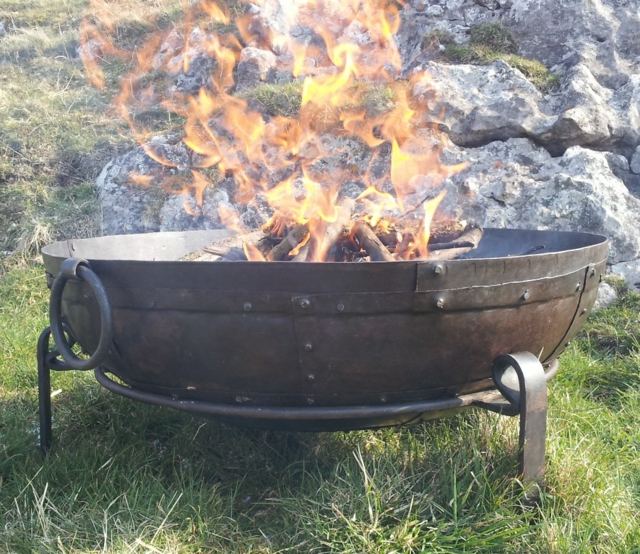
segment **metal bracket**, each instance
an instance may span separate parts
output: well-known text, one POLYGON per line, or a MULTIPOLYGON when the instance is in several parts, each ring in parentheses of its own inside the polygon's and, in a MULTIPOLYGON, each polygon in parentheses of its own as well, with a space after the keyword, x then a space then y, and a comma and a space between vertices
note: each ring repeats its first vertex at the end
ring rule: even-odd
POLYGON ((542 485, 544 480, 547 407, 547 389, 544 368, 536 356, 528 352, 500 356, 495 360, 493 368, 493 378, 497 388, 514 409, 518 411, 520 416, 519 451, 519 468, 524 486, 533 484, 542 485))

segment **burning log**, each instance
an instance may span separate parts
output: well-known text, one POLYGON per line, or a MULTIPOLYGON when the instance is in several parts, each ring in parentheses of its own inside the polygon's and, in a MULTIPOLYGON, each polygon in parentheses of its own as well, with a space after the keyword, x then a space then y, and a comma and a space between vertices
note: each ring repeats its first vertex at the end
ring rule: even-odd
POLYGON ((456 239, 452 241, 432 244, 429 244, 429 251, 437 251, 464 248, 470 248, 472 249, 477 247, 483 235, 483 230, 478 227, 473 227, 463 233, 456 239))
POLYGON ((345 227, 349 224, 355 203, 353 199, 347 198, 342 200, 336 208, 336 213, 335 220, 330 222, 323 221, 324 231, 312 237, 309 243, 309 247, 306 261, 322 261, 327 253, 345 231, 345 227))
MULTIPOLYGON (((345 199, 338 205, 333 221, 321 221, 322 227, 314 229, 313 235, 309 239, 310 231, 309 226, 301 224, 290 227, 283 237, 277 237, 275 229, 265 229, 246 234, 231 236, 180 258, 189 261, 283 261, 288 260, 300 262, 332 261, 345 262, 388 261, 412 258, 410 251, 415 238, 411 233, 400 233, 394 229, 390 230, 384 226, 373 228, 364 221, 351 222, 353 200, 345 199), (395 237, 396 242, 387 246, 381 237, 382 232, 395 237)), ((483 230, 476 226, 469 227, 458 235, 449 228, 436 230, 434 236, 449 239, 441 242, 430 242, 429 247, 429 260, 440 261, 453 260, 477 248, 483 236, 483 230)))
POLYGON ((303 262, 307 260, 307 258, 309 251, 309 243, 306 243, 300 250, 292 259, 292 261, 297 262, 303 262))
POLYGON ((430 242, 433 244, 437 244, 456 241, 465 233, 470 229, 470 225, 465 220, 456 220, 452 221, 442 221, 433 223, 430 233, 430 242))
POLYGON ((483 234, 483 230, 478 227, 473 227, 466 231, 455 240, 443 243, 429 244, 430 259, 439 261, 443 261, 455 259, 475 249, 481 241, 483 234))
POLYGON ((368 253, 371 261, 394 261, 394 258, 387 248, 378 237, 370 226, 363 222, 359 222, 354 225, 354 235, 363 249, 368 253))
POLYGON ((266 258, 270 261, 280 261, 285 260, 292 250, 294 250, 305 238, 309 232, 307 225, 297 225, 290 229, 281 242, 276 245, 269 253, 266 258))

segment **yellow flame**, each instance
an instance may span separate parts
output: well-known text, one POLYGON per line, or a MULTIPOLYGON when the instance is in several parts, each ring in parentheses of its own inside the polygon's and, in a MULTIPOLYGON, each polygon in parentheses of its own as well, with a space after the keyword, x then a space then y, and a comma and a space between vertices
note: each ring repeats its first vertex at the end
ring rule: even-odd
POLYGON ((430 238, 430 231, 433 218, 436 211, 446 195, 446 191, 442 190, 435 198, 429 200, 423 204, 424 214, 416 245, 420 258, 428 258, 428 245, 430 238))
MULTIPOLYGON (((445 192, 420 205, 424 198, 439 190, 443 179, 460 168, 445 167, 440 161, 443 139, 430 124, 430 107, 425 99, 411 96, 416 82, 423 91, 430 80, 424 72, 412 76, 408 82, 399 79, 402 62, 394 37, 401 25, 398 0, 293 0, 289 2, 253 0, 254 8, 233 19, 234 12, 223 0, 185 1, 182 25, 147 36, 142 45, 131 53, 116 45, 116 30, 127 13, 124 0, 92 0, 92 16, 83 20, 81 28, 82 56, 91 83, 104 88, 106 80, 101 64, 112 56, 130 64, 131 70, 121 78, 121 88, 115 99, 116 112, 127 122, 148 156, 174 173, 190 177, 170 176, 164 187, 193 199, 184 206, 203 205, 205 189, 216 185, 201 171, 210 167, 235 181, 234 203, 243 204, 266 201, 272 211, 272 231, 277 237, 293 224, 306 224, 310 233, 305 241, 313 261, 325 260, 332 234, 342 225, 347 231, 354 217, 384 229, 396 229, 410 246, 401 254, 409 259, 428 256, 429 229, 445 192), (300 80, 299 107, 295 115, 265 116, 235 90, 235 76, 243 49, 248 45, 277 53, 278 71, 289 71, 300 80), (189 167, 178 167, 176 161, 148 141, 155 133, 138 114, 159 106, 184 119, 182 144, 189 150, 189 167), (196 57, 210 57, 212 70, 206 83, 197 92, 180 92, 173 84, 177 75, 193 69, 196 57), (325 140, 327 136, 355 138, 373 152, 367 169, 327 159, 350 159, 353 141, 341 148, 340 142, 325 140), (339 195, 343 184, 356 180, 365 187, 353 206, 339 195), (317 38, 309 43, 300 40, 295 28, 311 28, 317 38), (390 147, 390 166, 383 175, 378 165, 390 147), (277 31, 264 22, 271 18, 279 24, 277 31), (153 75, 168 75, 165 81, 154 82, 153 75), (412 217, 423 209, 423 217, 412 217), (256 15, 256 5, 264 16, 256 15)), ((237 213, 230 208, 220 208, 219 218, 230 230, 245 232, 237 213)), ((245 244, 244 250, 249 260, 265 259, 259 250, 245 244)), ((149 184, 145 176, 133 176, 132 183, 149 184)), ((305 246, 301 243, 294 250, 297 254, 305 246)))

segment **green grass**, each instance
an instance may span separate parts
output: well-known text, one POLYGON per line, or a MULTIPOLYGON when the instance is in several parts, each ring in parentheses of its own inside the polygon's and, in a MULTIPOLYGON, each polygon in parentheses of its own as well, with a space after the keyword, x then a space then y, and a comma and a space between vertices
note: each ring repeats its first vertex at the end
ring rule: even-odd
POLYGON ((328 434, 296 434, 239 430, 211 420, 131 402, 102 390, 88 373, 57 374, 53 376, 55 445, 47 460, 36 451, 36 377, 33 347, 39 331, 46 323, 46 289, 41 266, 20 264, 10 266, 0 281, 0 514, 0 551, 5 552, 436 552, 633 552, 640 544, 640 525, 636 516, 640 507, 640 295, 628 294, 615 306, 597 314, 562 359, 562 371, 551 386, 548 440, 547 488, 538 507, 526 506, 516 479, 517 420, 473 410, 448 419, 398 429, 328 434))
MULTIPOLYGON (((126 126, 115 116, 110 104, 119 77, 127 68, 121 63, 107 63, 106 68, 109 89, 103 92, 96 91, 87 82, 77 53, 79 25, 88 5, 88 0, 4 0, 0 4, 0 17, 9 32, 0 39, 0 254, 17 250, 34 252, 47 240, 69 236, 88 236, 96 233, 96 212, 98 208, 93 189, 94 179, 106 162, 119 152, 131 147, 132 141, 126 126)), ((146 5, 134 0, 123 0, 131 5, 125 11, 127 20, 118 27, 117 40, 123 44, 140 39, 152 15, 160 26, 176 14, 177 0, 155 0, 146 5)))
POLYGON ((66 233, 84 236, 94 234, 96 202, 92 190, 92 182, 102 166, 120 146, 131 141, 123 135, 124 129, 109 112, 107 99, 86 84, 79 59, 75 55, 77 44, 77 27, 86 2, 74 1, 53 2, 6 0, 0 7, 0 20, 4 20, 9 33, 0 40, 0 252, 32 247, 32 252, 52 237, 59 237, 66 233))
POLYGON ((251 89, 242 92, 238 95, 247 101, 255 103, 257 109, 263 113, 273 116, 281 116, 292 117, 298 114, 300 110, 302 97, 302 83, 297 81, 279 84, 261 84, 251 89))
POLYGON ((551 72, 544 64, 537 60, 517 55, 517 44, 511 32, 500 24, 495 22, 473 26, 470 31, 470 39, 468 44, 457 44, 450 35, 441 31, 432 32, 425 37, 424 42, 425 46, 434 49, 440 45, 444 47, 441 57, 450 62, 482 65, 491 63, 497 60, 502 60, 523 73, 541 91, 546 92, 554 88, 558 83, 558 77, 551 72))
MULTIPOLYGON (((287 83, 277 84, 260 84, 253 88, 239 93, 240 97, 252 103, 258 111, 273 116, 296 117, 300 111, 302 99, 302 90, 303 86, 300 80, 287 83)), ((352 91, 352 97, 356 101, 352 104, 342 106, 341 109, 355 110, 364 109, 369 116, 377 116, 390 110, 394 107, 395 99, 395 93, 389 86, 372 83, 362 83, 352 91)))

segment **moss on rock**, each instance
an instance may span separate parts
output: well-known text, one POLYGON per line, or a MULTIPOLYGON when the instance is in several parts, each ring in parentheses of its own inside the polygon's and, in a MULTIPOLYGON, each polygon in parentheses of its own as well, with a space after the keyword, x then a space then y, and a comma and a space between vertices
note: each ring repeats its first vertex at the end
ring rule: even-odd
POLYGON ((539 89, 544 92, 551 90, 558 83, 558 78, 540 61, 522 56, 517 53, 518 49, 515 39, 510 31, 498 22, 491 22, 472 27, 470 31, 470 40, 468 44, 458 44, 449 33, 442 31, 433 32, 428 34, 423 41, 425 47, 439 50, 441 58, 452 63, 488 64, 498 60, 502 60, 520 71, 539 89))

